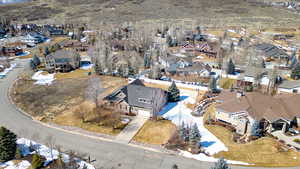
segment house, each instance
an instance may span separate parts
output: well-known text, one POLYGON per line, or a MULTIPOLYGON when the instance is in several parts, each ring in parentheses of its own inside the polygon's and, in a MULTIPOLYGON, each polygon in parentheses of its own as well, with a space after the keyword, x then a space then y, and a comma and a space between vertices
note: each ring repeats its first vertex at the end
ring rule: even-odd
POLYGON ((175 74, 184 76, 189 75, 195 75, 203 77, 208 77, 212 69, 209 65, 202 63, 194 63, 190 66, 185 67, 181 67, 175 64, 171 65, 170 67, 166 69, 166 73, 171 75, 175 74))
POLYGON ((7 47, 4 46, 0 48, 0 55, 3 56, 16 56, 18 54, 23 52, 23 49, 19 47, 15 46, 11 46, 7 47))
POLYGON ((87 51, 89 47, 89 45, 87 43, 78 41, 76 40, 68 40, 61 42, 59 45, 63 47, 63 48, 67 48, 77 50, 75 51, 80 52, 87 51))
POLYGON ((271 58, 272 59, 283 59, 287 60, 289 57, 289 55, 282 49, 281 49, 274 45, 267 43, 260 43, 262 44, 257 44, 253 46, 256 52, 257 52, 266 60, 271 58))
POLYGON ((246 134, 251 132, 251 126, 254 120, 259 121, 261 129, 267 132, 272 133, 273 131, 282 130, 280 131, 285 132, 290 128, 295 126, 298 127, 300 126, 299 115, 300 105, 299 103, 300 95, 278 95, 274 96, 266 95, 256 92, 246 93, 223 91, 218 97, 217 99, 219 103, 216 107, 216 120, 224 122, 229 124, 235 127, 238 134, 246 134))
POLYGON ((268 75, 268 70, 263 68, 260 68, 249 66, 247 68, 246 66, 244 73, 241 73, 238 78, 237 83, 238 86, 251 86, 259 84, 265 84, 264 81, 261 80, 268 75))
POLYGON ((23 37, 22 42, 27 43, 32 43, 36 44, 44 42, 46 39, 47 38, 42 35, 37 33, 31 33, 27 34, 27 35, 23 37))
POLYGON ((277 90, 279 94, 280 93, 295 93, 299 94, 300 92, 300 80, 290 81, 286 80, 284 81, 279 85, 277 90))
POLYGON ((158 112, 160 112, 167 102, 167 92, 163 90, 158 88, 146 87, 141 80, 136 80, 131 83, 115 91, 109 95, 104 98, 104 99, 108 105, 112 106, 116 109, 126 114, 141 114, 147 116, 152 116, 157 115, 158 112))
POLYGON ((50 72, 58 71, 63 72, 67 72, 73 70, 74 70, 80 67, 80 55, 76 52, 73 50, 59 50, 55 52, 50 54, 45 57, 45 65, 46 69, 50 72))

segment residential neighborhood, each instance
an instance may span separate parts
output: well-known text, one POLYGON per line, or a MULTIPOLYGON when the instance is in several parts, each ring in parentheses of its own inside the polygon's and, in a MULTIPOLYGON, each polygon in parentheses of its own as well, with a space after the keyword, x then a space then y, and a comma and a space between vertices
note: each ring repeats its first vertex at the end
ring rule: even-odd
MULTIPOLYGON (((0 169, 67 169, 128 168, 201 169, 236 169, 252 167, 257 169, 279 167, 286 169, 300 167, 300 27, 294 26, 282 27, 262 26, 208 24, 202 20, 197 20, 141 21, 131 22, 124 20, 117 23, 106 22, 87 17, 85 12, 81 11, 86 18, 78 22, 64 20, 65 13, 43 21, 20 20, 6 15, 0 16, 0 169)), ((299 16, 299 2, 274 2, 270 0, 262 2, 244 2, 260 8, 283 10, 299 16)), ((120 4, 128 7, 128 2, 121 2, 106 5, 105 10, 101 8, 98 12, 106 13, 106 9, 117 14, 120 4)), ((36 1, 6 2, 0 0, 0 7, 7 4, 6 8, 29 3, 36 4, 36 1)), ((129 3, 142 6, 149 2, 133 1, 129 3)), ((73 3, 82 4, 77 2, 61 2, 68 8, 73 3)), ((185 2, 192 9, 194 2, 185 2)), ((44 10, 51 8, 45 1, 44 10)), ((85 8, 93 8, 91 4, 85 8)))

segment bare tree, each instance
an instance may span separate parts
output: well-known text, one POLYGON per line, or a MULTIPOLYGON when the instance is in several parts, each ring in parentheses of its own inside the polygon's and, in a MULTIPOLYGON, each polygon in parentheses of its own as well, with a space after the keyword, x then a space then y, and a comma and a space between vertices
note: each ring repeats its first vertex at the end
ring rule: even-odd
POLYGON ((98 108, 99 104, 99 97, 100 93, 104 90, 101 87, 101 83, 100 78, 96 76, 93 76, 88 79, 88 86, 85 93, 86 97, 87 100, 91 100, 94 104, 95 102, 96 108, 98 108))
POLYGON ((46 144, 50 149, 51 158, 53 159, 53 148, 54 150, 56 140, 55 139, 52 135, 50 135, 46 137, 46 144))

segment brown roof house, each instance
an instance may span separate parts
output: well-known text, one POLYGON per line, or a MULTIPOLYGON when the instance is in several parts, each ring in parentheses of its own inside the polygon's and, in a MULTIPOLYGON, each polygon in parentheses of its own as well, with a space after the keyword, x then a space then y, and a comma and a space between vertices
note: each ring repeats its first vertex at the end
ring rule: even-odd
POLYGON ((58 71, 63 72, 68 72, 72 70, 74 70, 80 67, 80 55, 76 52, 73 50, 59 50, 46 56, 45 61, 45 65, 46 69, 50 72, 58 71))
POLYGON ((146 87, 143 83, 143 82, 139 80, 136 80, 131 83, 115 91, 109 95, 104 98, 104 100, 115 108, 127 114, 141 114, 147 116, 155 116, 164 107, 167 102, 167 92, 163 90, 158 88, 146 87))
POLYGON ((289 128, 295 126, 299 127, 300 103, 299 105, 300 95, 279 95, 275 96, 265 95, 261 93, 255 92, 246 93, 223 91, 218 97, 219 104, 217 105, 216 120, 222 121, 228 123, 232 125, 236 128, 236 132, 242 135, 251 132, 251 124, 256 120, 260 122, 262 129, 270 133, 275 130, 282 130, 284 133, 289 128))

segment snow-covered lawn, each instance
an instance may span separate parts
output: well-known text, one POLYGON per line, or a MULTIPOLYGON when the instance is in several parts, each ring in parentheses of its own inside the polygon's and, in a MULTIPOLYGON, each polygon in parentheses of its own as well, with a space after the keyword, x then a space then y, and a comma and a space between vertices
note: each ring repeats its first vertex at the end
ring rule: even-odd
MULTIPOLYGON (((56 150, 52 149, 52 150, 46 146, 35 142, 24 138, 21 138, 17 140, 18 147, 19 147, 23 156, 25 156, 31 154, 30 149, 31 146, 35 151, 34 153, 37 153, 42 156, 46 158, 46 162, 43 164, 46 166, 52 161, 59 158, 59 152, 56 150)), ((78 169, 83 169, 85 165, 87 168, 88 169, 95 169, 94 166, 82 160, 78 159, 76 159, 77 164, 80 166, 78 169)), ((68 163, 70 159, 69 160, 69 155, 62 153, 62 160, 66 163, 68 163)))
POLYGON ((44 74, 43 75, 44 71, 39 71, 35 73, 32 77, 33 80, 35 80, 37 81, 33 84, 42 85, 51 85, 54 80, 55 80, 54 75, 56 74, 44 74))
MULTIPOLYGON (((12 65, 8 68, 4 69, 4 71, 0 72, 0 79, 5 77, 7 74, 8 73, 16 66, 15 62, 14 64, 10 64, 12 65)), ((2 66, 2 65, 1 64, 1 66, 2 66)))
MULTIPOLYGON (((200 132, 201 136, 201 141, 200 143, 204 149, 207 154, 212 155, 219 153, 218 152, 224 151, 228 151, 228 148, 224 145, 225 144, 221 141, 204 127, 204 122, 203 117, 195 117, 191 115, 192 110, 186 107, 187 102, 192 104, 195 103, 196 94, 190 93, 193 91, 184 90, 180 90, 181 97, 179 102, 172 103, 168 103, 168 104, 160 113, 163 117, 172 121, 177 126, 181 125, 183 121, 185 124, 192 125, 196 123, 200 132)), ((184 151, 181 151, 181 155, 185 156, 185 157, 197 159, 197 160, 213 162, 217 161, 218 159, 206 155, 202 153, 198 154, 192 154, 188 152, 184 151)), ((237 161, 232 161, 228 160, 228 163, 234 164, 249 165, 249 164, 237 161)))

